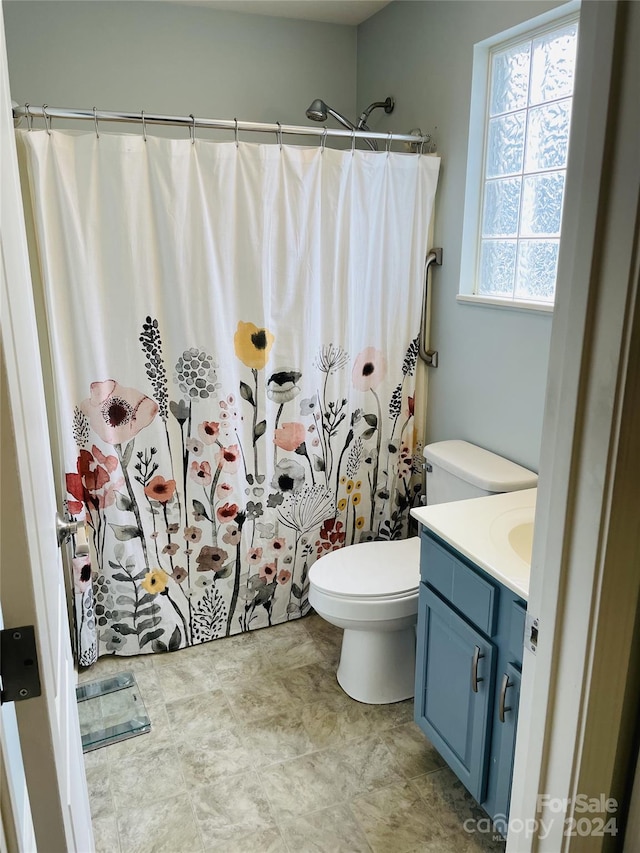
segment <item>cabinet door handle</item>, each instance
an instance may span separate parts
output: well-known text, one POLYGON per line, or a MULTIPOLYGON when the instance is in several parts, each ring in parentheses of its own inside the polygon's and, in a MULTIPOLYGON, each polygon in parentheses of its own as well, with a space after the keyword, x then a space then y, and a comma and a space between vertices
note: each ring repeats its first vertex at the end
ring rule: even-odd
POLYGON ((499 702, 499 719, 501 723, 505 723, 505 712, 512 710, 511 706, 505 706, 506 696, 506 692, 509 687, 513 686, 509 680, 509 676, 506 672, 503 676, 500 693, 499 702))
POLYGON ((478 693, 478 684, 485 680, 482 678, 478 678, 478 661, 486 656, 481 653, 480 647, 476 645, 474 649, 471 671, 471 688, 474 693, 478 693))

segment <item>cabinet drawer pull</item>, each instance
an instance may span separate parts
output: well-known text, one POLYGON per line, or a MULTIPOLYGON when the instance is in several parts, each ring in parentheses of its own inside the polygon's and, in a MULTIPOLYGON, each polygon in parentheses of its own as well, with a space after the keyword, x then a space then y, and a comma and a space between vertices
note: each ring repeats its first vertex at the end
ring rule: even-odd
POLYGON ((476 645, 474 649, 471 671, 471 688, 474 693, 478 693, 478 684, 485 680, 482 678, 478 678, 478 661, 486 656, 481 653, 480 647, 476 645))
POLYGON ((506 672, 503 676, 500 693, 499 704, 499 719, 501 723, 505 723, 505 712, 512 710, 511 706, 505 706, 506 694, 507 689, 512 686, 507 673, 506 672))

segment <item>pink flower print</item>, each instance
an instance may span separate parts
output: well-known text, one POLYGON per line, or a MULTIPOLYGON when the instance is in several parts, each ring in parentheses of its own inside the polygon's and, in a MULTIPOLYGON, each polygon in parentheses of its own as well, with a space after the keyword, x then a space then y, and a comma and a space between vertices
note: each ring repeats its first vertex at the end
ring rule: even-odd
POLYGON ((217 572, 222 570, 228 557, 227 552, 221 548, 210 546, 203 546, 196 560, 199 572, 213 571, 217 572))
POLYGON ((200 440, 194 438, 190 438, 185 442, 185 446, 188 451, 195 456, 199 456, 202 452, 204 445, 200 440))
POLYGON ((152 478, 148 484, 144 488, 145 495, 150 498, 164 504, 171 500, 176 490, 176 480, 167 480, 163 477, 158 475, 152 478))
POLYGON ((294 451, 304 442, 306 435, 306 427, 301 423, 294 422, 290 423, 284 423, 280 428, 275 429, 273 441, 279 448, 289 451, 294 451))
POLYGON ((222 482, 217 486, 216 490, 217 498, 224 499, 230 496, 231 492, 233 492, 233 487, 230 483, 222 482))
POLYGON ((87 416, 93 430, 108 444, 115 445, 127 443, 152 422, 158 411, 158 403, 135 389, 123 386, 111 379, 101 382, 93 382, 90 387, 90 397, 81 403, 80 408, 87 416))
POLYGON ((386 358, 382 352, 372 347, 367 347, 356 358, 352 372, 352 381, 355 388, 361 391, 375 390, 384 379, 387 371, 386 358))
POLYGON ((231 521, 235 519, 239 511, 239 506, 234 503, 231 504, 227 502, 216 510, 217 517, 220 522, 231 521))
POLYGON ((78 593, 84 593, 90 587, 91 583, 92 573, 90 560, 88 556, 72 558, 73 571, 74 591, 78 593))
POLYGON ((219 423, 215 422, 209 422, 205 421, 198 425, 198 433, 204 444, 210 445, 214 443, 219 433, 219 423))
POLYGON ((163 547, 162 552, 163 554, 167 554, 173 557, 177 553, 178 549, 178 545, 175 543, 169 543, 163 547))
POLYGON ((202 536, 202 531, 198 527, 194 526, 189 526, 184 528, 184 539, 189 542, 198 543, 202 536))
POLYGON ((219 451, 216 455, 216 461, 218 466, 227 473, 236 473, 240 460, 240 451, 238 445, 231 445, 227 447, 221 447, 219 451))
POLYGON ((210 464, 206 461, 201 462, 193 461, 190 467, 190 477, 197 483, 203 486, 206 486, 210 484, 212 480, 211 468, 210 464))
POLYGON ((285 569, 281 569, 278 574, 276 579, 278 584, 285 585, 291 578, 291 572, 285 569))
POLYGON ((228 525, 225 533, 222 537, 222 541, 226 544, 237 546, 241 539, 241 532, 239 528, 235 525, 228 525))
POLYGON ((283 538, 274 538, 270 544, 271 549, 275 552, 278 553, 282 551, 286 548, 286 540, 283 538))
POLYGON ((166 532, 171 535, 172 535, 178 532, 179 528, 179 524, 177 523, 170 523, 172 524, 168 524, 166 532))
POLYGON ((275 563, 265 563, 260 567, 259 572, 259 576, 270 582, 276 575, 277 569, 275 563))
POLYGON ((263 549, 260 547, 250 549, 247 553, 247 558, 248 562, 253 563, 258 563, 262 559, 263 549))

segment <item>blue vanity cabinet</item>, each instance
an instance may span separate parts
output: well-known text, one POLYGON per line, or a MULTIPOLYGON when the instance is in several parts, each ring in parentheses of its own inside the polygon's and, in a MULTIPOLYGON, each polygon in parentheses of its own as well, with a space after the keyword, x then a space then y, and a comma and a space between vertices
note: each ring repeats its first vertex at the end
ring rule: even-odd
POLYGON ((454 550, 428 530, 421 533, 421 576, 417 636, 417 658, 414 719, 475 799, 497 823, 498 830, 507 817, 511 789, 526 605, 518 596, 454 550))

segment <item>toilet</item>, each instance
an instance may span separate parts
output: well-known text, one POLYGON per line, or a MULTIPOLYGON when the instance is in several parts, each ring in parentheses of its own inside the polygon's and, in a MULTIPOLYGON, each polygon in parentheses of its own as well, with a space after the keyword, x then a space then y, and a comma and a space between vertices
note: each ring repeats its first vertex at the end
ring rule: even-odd
MULTIPOLYGON (((367 704, 387 704, 410 698, 414 695, 415 641, 420 573, 420 537, 412 537, 405 540, 368 542, 348 546, 325 555, 312 566, 309 573, 309 602, 319 616, 344 630, 337 679, 343 690, 352 698, 367 704)), ((497 455, 460 439, 429 444, 424 451, 426 463, 426 503, 429 505, 536 487, 537 474, 497 455)))

